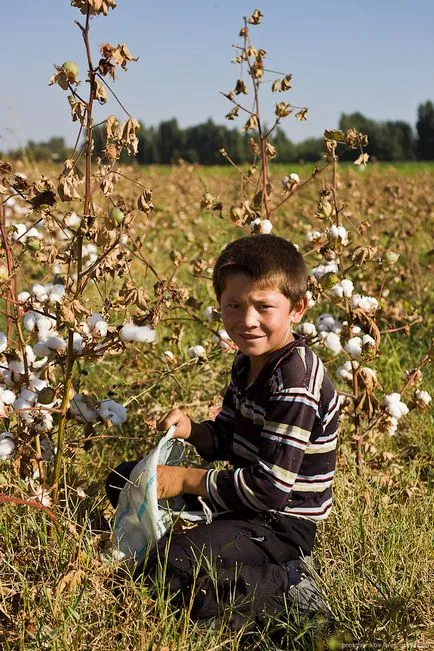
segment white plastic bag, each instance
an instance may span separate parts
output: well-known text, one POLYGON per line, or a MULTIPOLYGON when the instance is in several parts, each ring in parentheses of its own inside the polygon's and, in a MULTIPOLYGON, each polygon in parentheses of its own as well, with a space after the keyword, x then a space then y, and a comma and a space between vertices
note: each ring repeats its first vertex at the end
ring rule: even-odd
POLYGON ((157 465, 173 465, 178 464, 183 455, 183 443, 179 440, 172 438, 176 426, 172 426, 151 453, 142 459, 133 469, 129 478, 120 493, 113 530, 113 550, 115 558, 124 560, 131 559, 138 563, 142 560, 148 548, 153 546, 169 529, 175 516, 191 521, 198 521, 205 520, 209 522, 211 518, 211 512, 208 506, 198 498, 198 511, 188 511, 184 509, 184 503, 182 499, 158 501, 157 496, 157 465))

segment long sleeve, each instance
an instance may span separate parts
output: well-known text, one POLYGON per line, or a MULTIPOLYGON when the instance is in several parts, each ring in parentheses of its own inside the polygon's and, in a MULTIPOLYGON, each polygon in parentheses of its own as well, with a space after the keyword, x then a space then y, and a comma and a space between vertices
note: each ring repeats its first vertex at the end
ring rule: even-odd
POLYGON ((331 506, 331 485, 334 473, 337 430, 338 399, 321 363, 315 355, 305 359, 305 348, 302 353, 296 354, 291 358, 291 363, 276 372, 267 395, 264 387, 254 395, 246 396, 235 395, 235 409, 236 413, 232 455, 237 457, 234 469, 209 471, 207 477, 207 493, 217 508, 231 510, 236 512, 274 510, 294 513, 302 517, 323 518, 331 506))

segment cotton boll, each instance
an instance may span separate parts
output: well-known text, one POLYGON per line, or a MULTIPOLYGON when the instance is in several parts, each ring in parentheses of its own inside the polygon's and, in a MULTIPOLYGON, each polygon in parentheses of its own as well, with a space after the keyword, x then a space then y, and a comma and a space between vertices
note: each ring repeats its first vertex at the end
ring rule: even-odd
POLYGON ((29 384, 30 390, 35 391, 33 392, 38 392, 45 388, 48 384, 49 383, 45 380, 41 379, 36 376, 32 376, 29 380, 29 384))
POLYGON ((0 353, 3 353, 6 349, 8 344, 7 337, 3 332, 0 332, 0 353))
POLYGON ((0 434, 0 460, 6 460, 13 459, 16 453, 16 443, 14 437, 12 433, 7 431, 0 434))
POLYGON ((110 421, 113 425, 118 426, 122 425, 127 419, 127 411, 124 406, 112 400, 104 400, 99 403, 98 411, 101 418, 106 422, 110 421))
POLYGON ((141 326, 137 326, 131 323, 129 323, 124 325, 121 329, 119 333, 120 339, 125 342, 151 343, 155 341, 156 336, 156 332, 147 325, 141 326))
POLYGON ((330 351, 337 355, 342 349, 340 338, 338 334, 334 332, 324 332, 321 333, 324 344, 330 351))
POLYGON ((96 400, 91 396, 78 393, 72 399, 70 403, 70 411, 72 415, 78 422, 85 423, 90 422, 90 423, 98 421, 98 414, 96 410, 96 400))
POLYGON ((108 330, 108 325, 106 321, 102 318, 100 314, 96 313, 92 313, 92 315, 87 319, 87 323, 92 333, 98 333, 102 338, 106 337, 108 330))
POLYGON ((30 345, 26 345, 25 354, 28 365, 29 366, 31 366, 35 360, 35 355, 33 350, 30 345))
MULTIPOLYGON (((337 377, 343 380, 345 380, 349 382, 352 382, 353 377, 353 364, 350 360, 346 360, 343 365, 337 369, 336 373, 337 377)), ((357 367, 355 366, 354 366, 355 369, 357 367)))
POLYGON ((20 390, 19 396, 18 394, 18 399, 23 400, 31 405, 32 405, 36 402, 37 396, 36 392, 24 387, 20 390))
POLYGON ((352 295, 354 289, 354 285, 352 281, 349 279, 344 278, 341 282, 340 284, 343 292, 343 296, 350 298, 352 295))
POLYGON ((64 286, 61 284, 56 284, 54 285, 53 285, 49 292, 49 302, 52 303, 61 303, 63 300, 65 296, 66 291, 64 286))
POLYGON ((45 358, 45 359, 50 355, 51 351, 49 347, 47 345, 46 341, 39 341, 33 348, 33 350, 36 356, 45 358))
POLYGON ((355 308, 361 309, 369 315, 373 315, 379 307, 378 301, 373 297, 367 296, 363 296, 358 294, 354 294, 351 299, 351 306, 355 308))
POLYGON ((214 343, 216 343, 224 350, 228 350, 231 348, 231 344, 228 342, 231 342, 231 339, 226 330, 222 329, 220 329, 217 333, 212 339, 214 343))
POLYGON ((32 293, 36 298, 39 302, 44 302, 48 299, 48 295, 46 290, 45 287, 40 284, 34 284, 32 288, 32 293))
POLYGON ((41 340, 45 340, 48 336, 48 335, 53 329, 55 321, 46 316, 42 316, 39 318, 37 318, 36 325, 38 332, 38 338, 41 340))
POLYGON ((315 242, 321 239, 322 235, 322 234, 320 231, 316 230, 315 231, 311 231, 307 232, 306 237, 307 241, 310 242, 315 242))
MULTIPOLYGON (((424 390, 419 390, 415 392, 415 397, 417 401, 423 405, 424 405, 428 406, 432 399, 432 398, 428 392, 424 390)), ((0 399, 2 399, 1 397, 0 395, 0 399)))
POLYGON ((390 436, 394 436, 396 433, 398 426, 398 419, 394 417, 390 417, 387 428, 387 434, 390 436))
POLYGON ((25 291, 21 292, 17 295, 17 299, 19 303, 25 303, 30 299, 31 295, 29 292, 25 291))
POLYGON ((52 336, 47 339, 45 343, 49 350, 54 352, 61 353, 65 351, 67 347, 67 342, 59 336, 52 336))
POLYGON ((306 292, 307 304, 308 309, 312 308, 316 303, 316 301, 313 297, 313 295, 311 291, 309 290, 306 292))
POLYGON ((23 318, 23 325, 26 330, 30 332, 32 332, 35 328, 37 320, 34 312, 30 311, 25 314, 23 318))
POLYGON ((77 354, 81 353, 84 349, 84 345, 83 338, 80 333, 74 331, 73 336, 73 352, 77 354))
POLYGON ((326 313, 319 316, 316 321, 316 327, 319 332, 334 332, 338 335, 341 331, 342 324, 331 315, 326 313))
POLYGON ((14 392, 9 389, 4 389, 0 388, 0 401, 5 405, 13 405, 17 397, 14 392))
POLYGON ((188 348, 188 353, 191 358, 196 358, 194 357, 202 358, 206 355, 204 347, 200 345, 196 345, 188 348))
POLYGON ((271 221, 267 219, 265 219, 261 221, 260 228, 260 232, 264 234, 270 234, 273 228, 273 225, 271 221))
POLYGON ((53 418, 50 412, 46 411, 41 411, 35 416, 34 425, 34 429, 39 432, 43 432, 50 431, 53 427, 53 418))
POLYGON ((362 344, 365 346, 375 346, 375 341, 373 337, 367 334, 364 334, 362 338, 362 344))
POLYGON ((312 274, 318 281, 325 275, 332 273, 338 273, 338 262, 330 262, 325 264, 321 264, 316 267, 312 269, 312 274))
POLYGON ((9 361, 8 366, 8 367, 12 374, 12 379, 16 381, 18 381, 20 375, 24 375, 25 373, 25 369, 24 364, 21 360, 15 359, 9 361))
POLYGON ((359 337, 351 337, 347 342, 344 347, 344 349, 352 359, 360 359, 362 352, 362 339, 359 337))
POLYGON ((383 399, 382 404, 386 409, 390 416, 394 418, 398 419, 407 414, 409 410, 406 404, 401 401, 401 395, 396 392, 386 395, 383 399))
POLYGON ((332 287, 330 291, 331 295, 338 298, 342 298, 344 294, 343 295, 343 290, 340 283, 338 283, 332 287))
POLYGON ((344 245, 348 245, 348 233, 344 227, 333 224, 328 231, 327 236, 330 241, 340 241, 344 245))
POLYGON ((300 324, 297 329, 298 332, 303 335, 313 337, 317 336, 317 330, 314 324, 309 322, 305 322, 305 323, 300 324))

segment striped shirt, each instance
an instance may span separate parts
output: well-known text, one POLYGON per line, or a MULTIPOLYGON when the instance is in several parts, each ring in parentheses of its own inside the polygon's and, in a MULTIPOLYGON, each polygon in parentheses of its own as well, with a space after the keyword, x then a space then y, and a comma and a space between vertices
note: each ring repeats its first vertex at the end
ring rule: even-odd
POLYGON ((299 335, 293 334, 296 340, 272 354, 266 364, 252 383, 247 385, 249 361, 247 356, 238 353, 233 364, 230 383, 223 400, 222 409, 214 421, 204 421, 212 431, 214 454, 204 457, 210 460, 227 460, 233 465, 231 469, 211 469, 207 475, 207 490, 209 498, 217 510, 228 510, 240 513, 267 511, 276 511, 292 516, 317 521, 327 518, 332 504, 332 483, 335 470, 339 400, 322 363, 299 335))

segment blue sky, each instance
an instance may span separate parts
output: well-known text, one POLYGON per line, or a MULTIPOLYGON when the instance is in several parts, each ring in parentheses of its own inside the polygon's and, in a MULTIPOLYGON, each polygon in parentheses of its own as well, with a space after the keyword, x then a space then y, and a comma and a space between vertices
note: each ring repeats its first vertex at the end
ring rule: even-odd
MULTIPOLYGON (((258 4, 241 0, 118 0, 118 7, 106 17, 97 17, 92 21, 91 38, 94 60, 98 61, 98 47, 102 42, 127 43, 131 52, 139 61, 129 65, 127 72, 120 72, 113 88, 133 115, 150 125, 176 116, 182 128, 211 119, 221 124, 230 106, 219 92, 232 89, 238 76, 238 67, 230 63, 243 17, 259 7, 264 15, 263 24, 251 29, 252 43, 267 50, 266 66, 293 75, 293 88, 288 94, 272 96, 267 86, 263 102, 264 114, 272 122, 275 99, 309 107, 309 121, 299 124, 290 116, 283 124, 288 136, 296 142, 312 136, 320 136, 324 129, 337 127, 340 114, 357 110, 377 120, 403 120, 415 125, 418 104, 434 97, 434 2, 430 0, 327 0, 258 0, 258 4)), ((74 142, 77 131, 71 121, 65 92, 57 86, 48 87, 54 63, 61 65, 66 60, 75 60, 84 74, 84 50, 80 32, 73 20, 85 18, 66 0, 25 0, 21 2, 4 2, 1 10, 0 107, 0 151, 30 139, 41 141, 55 135, 64 136, 69 144, 74 142)), ((98 110, 97 120, 113 113, 124 119, 120 107, 111 102, 98 110)), ((227 126, 242 126, 242 122, 229 122, 227 126)))

